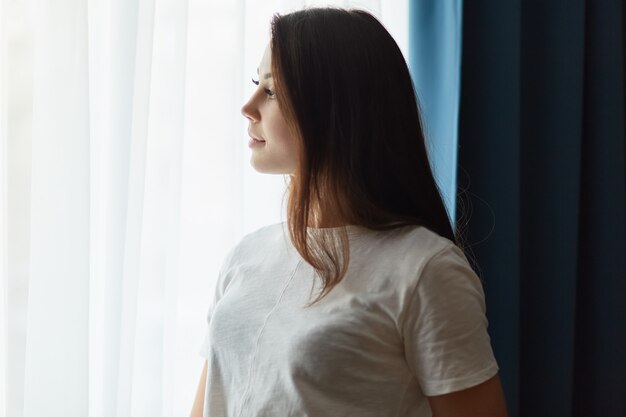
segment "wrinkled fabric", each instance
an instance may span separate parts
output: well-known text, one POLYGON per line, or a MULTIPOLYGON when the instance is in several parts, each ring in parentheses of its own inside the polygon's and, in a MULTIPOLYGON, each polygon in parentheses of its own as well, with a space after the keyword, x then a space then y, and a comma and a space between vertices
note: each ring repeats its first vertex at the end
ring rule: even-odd
POLYGON ((391 231, 373 231, 357 226, 349 226, 350 258, 348 273, 335 288, 317 303, 309 305, 321 288, 320 280, 291 244, 285 222, 266 227, 246 236, 227 256, 221 269, 213 301, 209 309, 207 331, 199 354, 208 360, 204 417, 320 416, 423 417, 432 416, 426 396, 441 395, 475 386, 494 376, 499 370, 490 345, 482 286, 463 254, 453 243, 424 227, 409 226, 391 231))

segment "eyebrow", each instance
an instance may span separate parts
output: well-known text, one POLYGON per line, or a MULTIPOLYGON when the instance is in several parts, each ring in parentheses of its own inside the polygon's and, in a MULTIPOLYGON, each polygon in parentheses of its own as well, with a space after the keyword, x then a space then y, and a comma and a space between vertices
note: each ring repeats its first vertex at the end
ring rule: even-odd
MULTIPOLYGON (((265 73, 263 77, 263 79, 267 79, 272 78, 272 74, 270 73, 265 73)), ((257 67, 257 74, 259 74, 259 70, 257 67)))

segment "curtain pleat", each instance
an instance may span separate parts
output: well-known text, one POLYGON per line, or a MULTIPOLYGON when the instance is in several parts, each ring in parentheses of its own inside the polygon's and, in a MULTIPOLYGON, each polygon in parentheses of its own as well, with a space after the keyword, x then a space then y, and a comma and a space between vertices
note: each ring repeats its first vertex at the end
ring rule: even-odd
POLYGON ((65 0, 56 4, 40 5, 31 11, 34 30, 33 51, 32 168, 30 183, 30 255, 24 379, 24 417, 37 416, 48 414, 73 416, 86 415, 88 399, 88 353, 89 281, 89 185, 89 105, 88 101, 86 4, 78 0, 65 0))
POLYGON ((462 30, 462 0, 423 0, 410 2, 409 15, 410 35, 409 64, 422 115, 429 160, 453 226, 456 221, 456 175, 458 116, 459 109, 462 30))
POLYGON ((465 2, 464 9, 462 84, 459 136, 459 205, 472 213, 468 217, 467 237, 484 281, 490 330, 511 416, 626 416, 626 272, 626 180, 624 80, 625 33, 624 5, 621 0, 586 1, 579 0, 570 2, 465 2))

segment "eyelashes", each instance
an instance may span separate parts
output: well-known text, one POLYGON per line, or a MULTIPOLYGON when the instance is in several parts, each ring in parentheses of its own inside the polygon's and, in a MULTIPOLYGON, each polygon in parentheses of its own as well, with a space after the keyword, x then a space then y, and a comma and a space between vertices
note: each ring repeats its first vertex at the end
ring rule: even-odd
MULTIPOLYGON (((274 91, 268 88, 264 88, 264 92, 268 98, 275 98, 276 94, 274 91)), ((253 85, 254 84, 258 86, 260 82, 258 81, 260 80, 254 80, 256 79, 252 78, 253 85)))

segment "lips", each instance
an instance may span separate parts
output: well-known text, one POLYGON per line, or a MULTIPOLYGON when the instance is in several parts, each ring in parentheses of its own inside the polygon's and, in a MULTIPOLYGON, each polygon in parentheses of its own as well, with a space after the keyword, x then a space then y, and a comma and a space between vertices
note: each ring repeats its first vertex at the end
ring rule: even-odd
POLYGON ((251 133, 253 132, 248 131, 250 138, 257 142, 265 142, 265 140, 261 139, 257 136, 253 134, 251 133))

